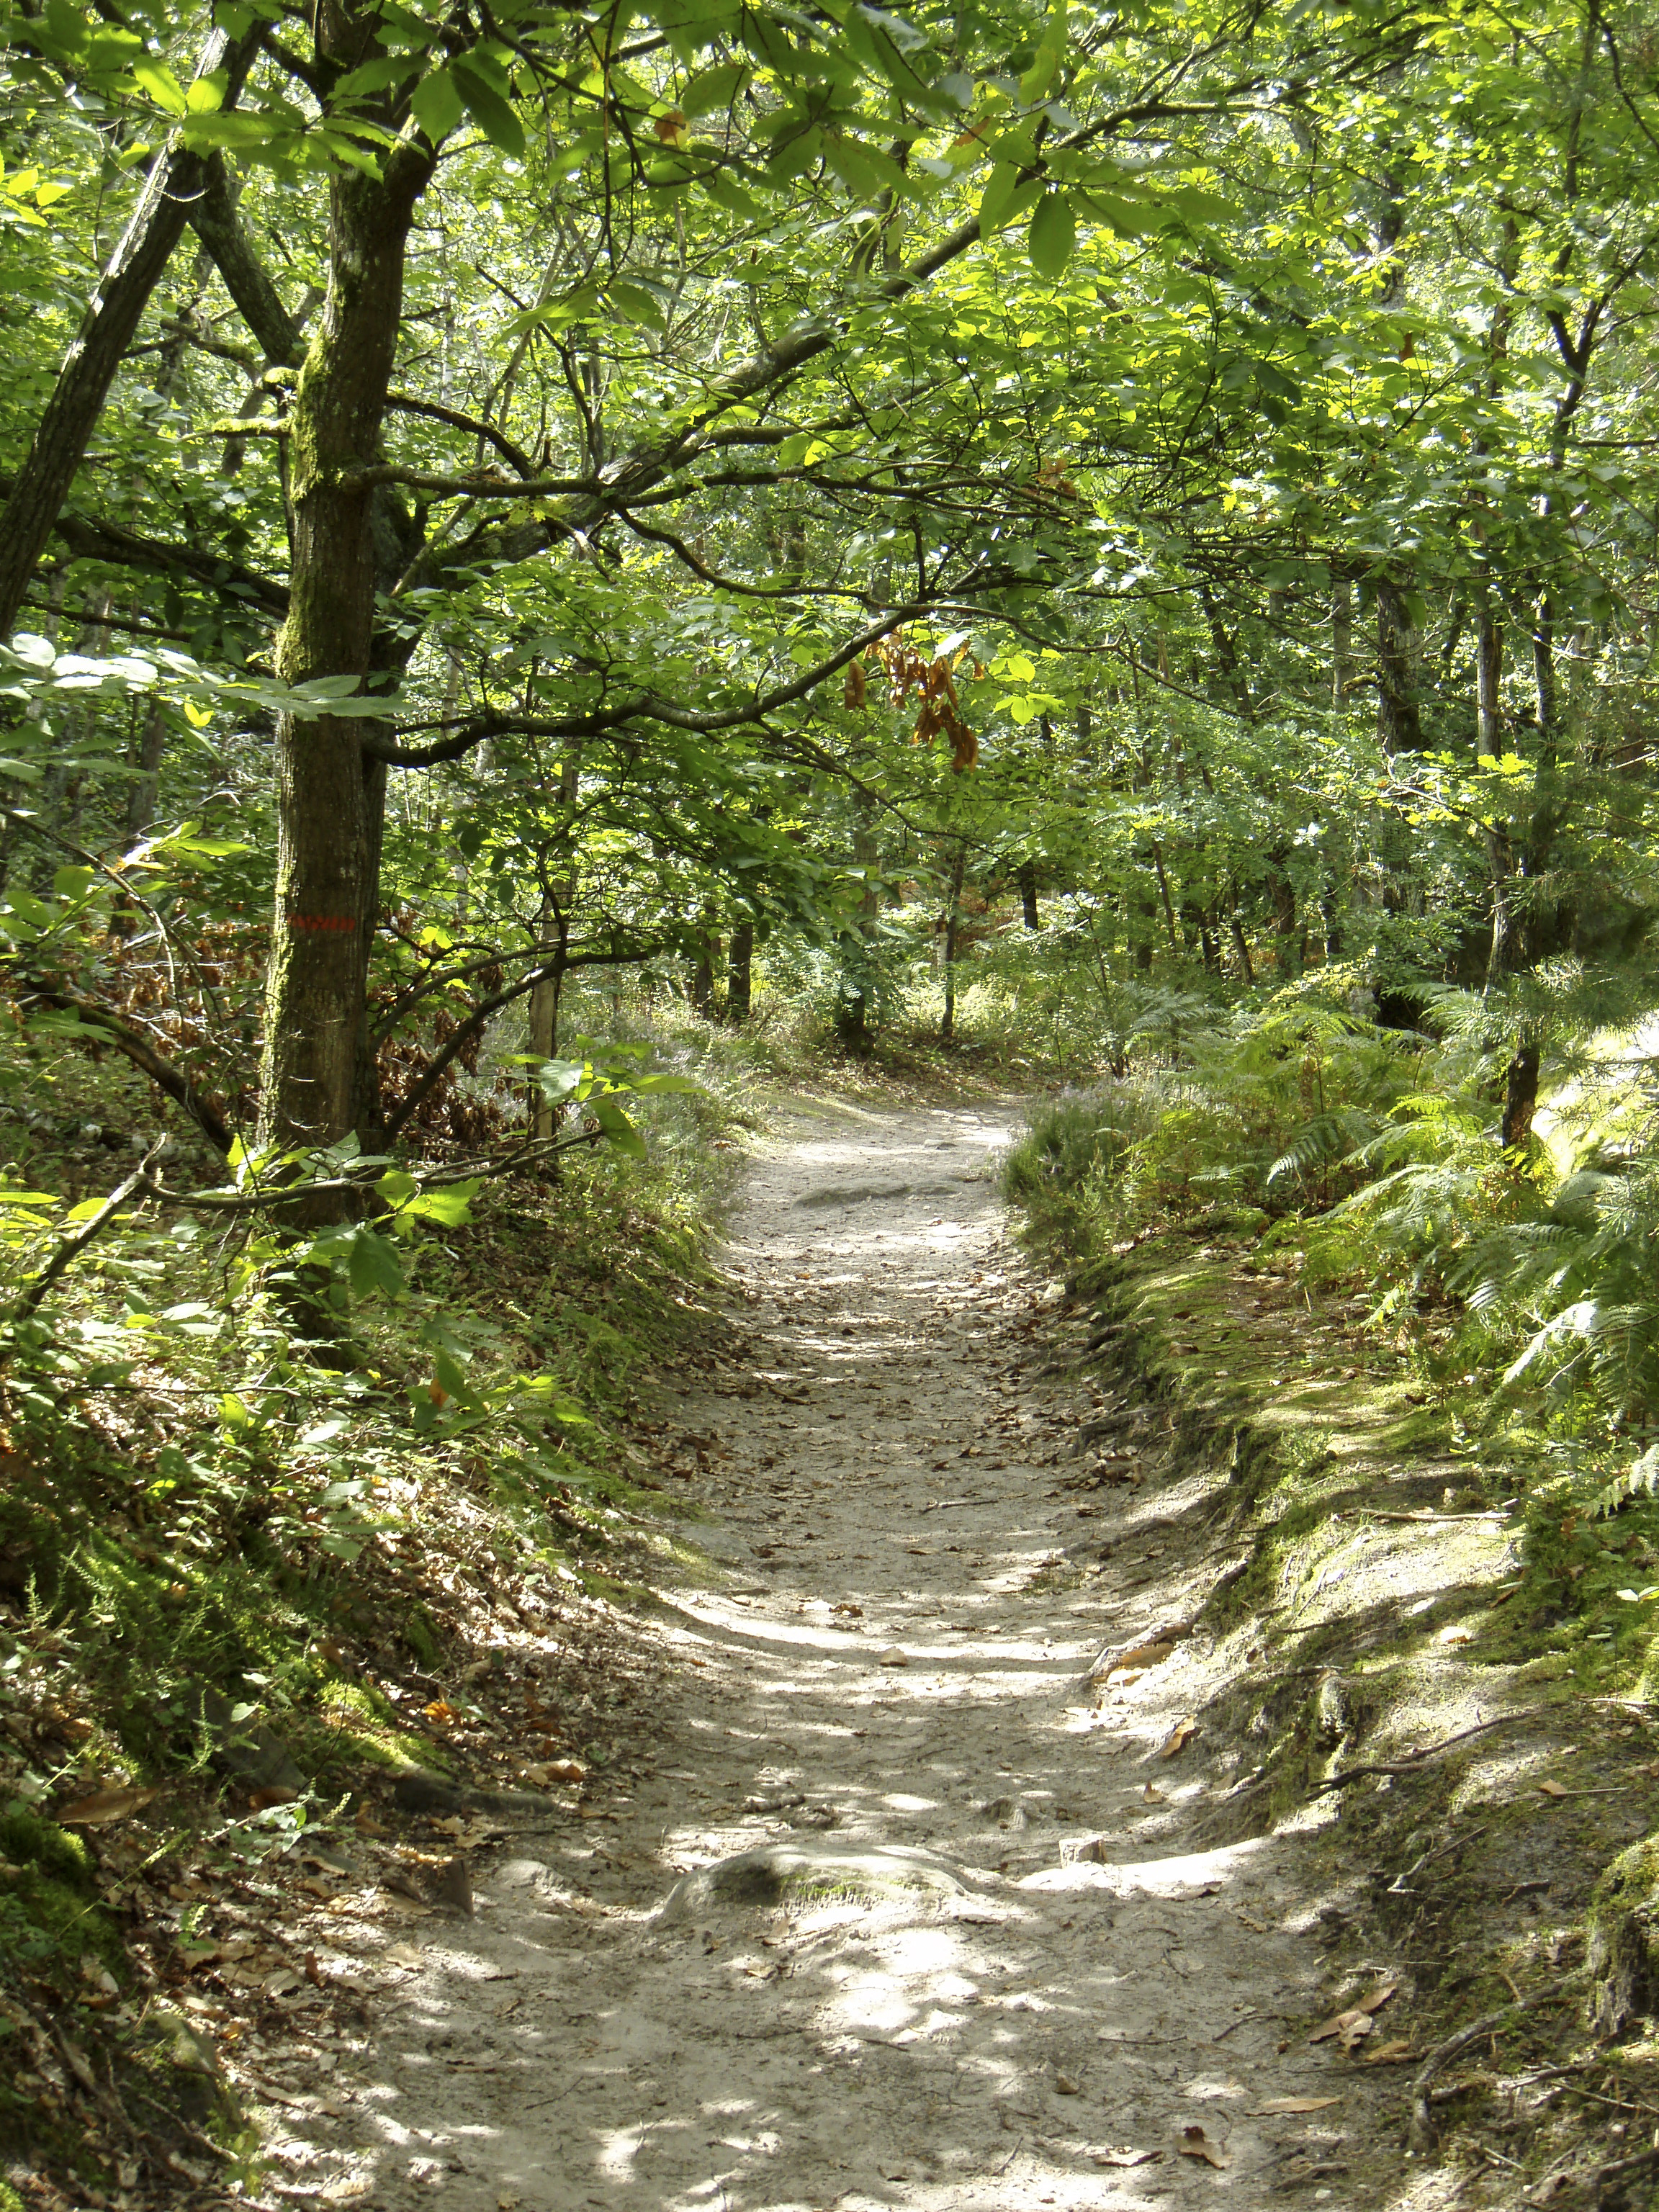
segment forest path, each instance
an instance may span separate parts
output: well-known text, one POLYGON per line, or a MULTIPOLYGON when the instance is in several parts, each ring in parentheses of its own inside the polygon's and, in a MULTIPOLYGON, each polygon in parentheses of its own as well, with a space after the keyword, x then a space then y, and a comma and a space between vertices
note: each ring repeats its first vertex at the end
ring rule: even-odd
POLYGON ((1319 1898, 1301 1892, 1295 1836, 1195 1850, 1189 1832, 1228 1775, 1204 1737, 1159 1756, 1182 1714, 1156 1676, 1103 1693, 1085 1679, 1096 1656, 1191 1616, 1215 1575, 1193 1484, 1066 1491, 1085 1387, 1039 1376, 1057 1287, 1044 1287, 1015 1250, 991 1175, 1018 1122, 1013 1109, 870 1114, 831 1106, 789 1115, 752 1168, 727 1260, 747 1298, 752 1371, 659 1407, 714 1465, 704 1539, 728 1577, 664 1592, 672 1668, 653 1720, 656 1759, 591 1823, 570 1822, 479 1873, 477 1919, 423 1928, 421 1970, 376 2021, 380 2088, 363 2094, 360 2156, 377 2205, 440 2199, 458 2211, 936 2212, 1262 2203, 1287 2185, 1347 2206, 1392 2197, 1364 2144, 1355 2070, 1305 2038, 1321 1974, 1319 1898), (1327 2098, 1314 2114, 1262 2113, 1268 2100, 1327 2098), (675 1878, 760 1850, 732 1875, 675 1878))

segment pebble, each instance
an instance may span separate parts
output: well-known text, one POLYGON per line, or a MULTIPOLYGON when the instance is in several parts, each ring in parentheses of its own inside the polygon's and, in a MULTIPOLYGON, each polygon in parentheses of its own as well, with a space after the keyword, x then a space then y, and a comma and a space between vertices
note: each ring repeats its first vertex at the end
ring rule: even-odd
POLYGON ((899 1647, 896 1645, 889 1647, 879 1655, 879 1664, 885 1667, 904 1667, 909 1664, 908 1655, 899 1647))

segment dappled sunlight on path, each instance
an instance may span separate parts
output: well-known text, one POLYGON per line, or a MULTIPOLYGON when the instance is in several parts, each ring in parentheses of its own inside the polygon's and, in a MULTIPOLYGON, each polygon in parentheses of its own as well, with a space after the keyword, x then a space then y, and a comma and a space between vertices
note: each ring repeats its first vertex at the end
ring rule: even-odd
POLYGON ((1077 1444, 1078 1388, 1042 1378, 1047 1291, 1012 1248, 988 1175, 1012 1117, 950 1109, 881 1117, 829 1109, 796 1121, 757 1166, 728 1260, 748 1307, 751 1368, 735 1385, 665 1403, 673 1420, 712 1439, 705 1540, 720 1571, 659 1594, 672 1687, 658 1717, 660 1765, 605 1818, 521 1836, 480 1880, 477 1921, 423 1934, 420 1969, 385 2021, 357 2147, 322 2193, 402 2208, 433 2195, 462 2212, 1002 2212, 1033 2205, 1120 2212, 1227 2198, 1253 2207, 1287 2185, 1345 2171, 1340 2100, 1309 2118, 1261 2107, 1329 2081, 1330 2059, 1285 2031, 1316 2000, 1316 1926, 1273 1839, 1201 1849, 1189 1831, 1219 1783, 1202 1738, 1166 1754, 1182 1708, 1156 1670, 1109 1691, 1088 1678, 1102 1647, 1135 1648, 1200 1598, 1191 1485, 1121 1488, 1103 1513, 1056 1485, 1077 1444))

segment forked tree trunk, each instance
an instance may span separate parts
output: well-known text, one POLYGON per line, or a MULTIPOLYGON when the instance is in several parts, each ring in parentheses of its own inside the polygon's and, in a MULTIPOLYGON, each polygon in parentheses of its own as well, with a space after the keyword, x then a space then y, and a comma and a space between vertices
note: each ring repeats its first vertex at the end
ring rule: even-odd
MULTIPOLYGON (((289 686, 339 675, 365 678, 370 670, 376 581, 371 524, 372 490, 360 473, 375 461, 401 319, 405 243, 415 204, 431 173, 431 154, 404 139, 386 158, 381 179, 346 170, 331 185, 330 292, 295 391, 290 434, 293 550, 289 613, 277 643, 277 672, 289 686)), ((335 1144, 355 1130, 366 1082, 364 1006, 369 951, 376 918, 386 768, 363 756, 360 720, 326 715, 279 722, 276 749, 278 841, 276 909, 268 979, 259 1130, 264 1142, 311 1146, 335 1144)), ((364 27, 335 17, 330 28, 360 60, 364 27)))
MULTIPOLYGON (((202 189, 204 162, 173 142, 154 161, 125 229, 104 272, 0 514, 0 641, 12 637, 31 578, 65 501, 121 362, 128 352, 149 298, 185 229, 192 202, 202 189)), ((198 66, 198 77, 223 69, 229 77, 223 106, 234 106, 261 33, 258 27, 233 44, 218 30, 209 38, 198 66)))

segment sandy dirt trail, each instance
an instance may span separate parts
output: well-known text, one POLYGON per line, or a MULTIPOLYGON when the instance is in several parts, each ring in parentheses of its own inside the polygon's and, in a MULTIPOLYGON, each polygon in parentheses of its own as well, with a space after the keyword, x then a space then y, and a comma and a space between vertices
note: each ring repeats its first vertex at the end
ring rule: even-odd
POLYGON ((1121 1692, 1085 1680, 1103 1646, 1132 1646, 1196 1604, 1213 1572, 1183 1490, 1152 1473, 1138 1489, 1067 1490, 1086 1387, 1041 1377, 1046 1288, 1018 1257, 990 1177, 1018 1113, 948 1109, 877 1115, 825 1107, 781 1121, 751 1173, 726 1260, 744 1295, 752 1371, 661 1407, 715 1455, 704 1538, 725 1572, 664 1594, 670 1671, 655 1724, 659 1756, 602 1826, 568 1821, 480 1861, 477 1918, 420 1925, 418 1967, 377 2013, 376 2075, 354 2099, 350 2179, 323 2193, 402 2207, 437 2197, 459 2211, 969 2212, 969 2208, 1182 2206, 1210 2201, 1387 2202, 1344 2118, 1354 2073, 1305 2040, 1328 1935, 1297 1877, 1295 1837, 1195 1850, 1193 1826, 1225 1776, 1201 1733, 1172 1758, 1158 1753, 1182 1715, 1181 1659, 1121 1692), (1335 2097, 1313 2115, 1263 2112, 1271 2099, 1335 2097))

